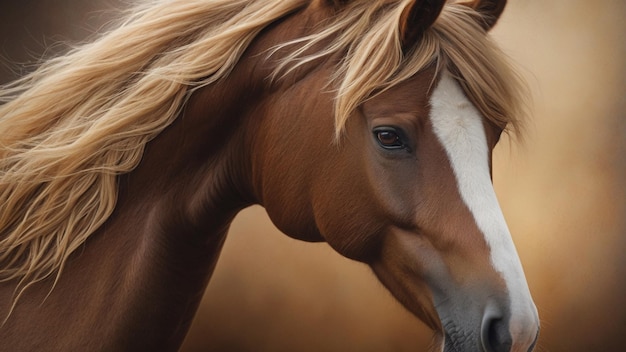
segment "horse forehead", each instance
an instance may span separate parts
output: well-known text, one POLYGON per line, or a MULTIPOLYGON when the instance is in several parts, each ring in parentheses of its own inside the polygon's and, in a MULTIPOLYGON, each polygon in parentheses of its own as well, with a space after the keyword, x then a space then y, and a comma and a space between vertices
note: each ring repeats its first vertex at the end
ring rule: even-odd
POLYGON ((427 115, 430 105, 429 101, 432 93, 432 89, 436 73, 436 67, 431 68, 421 71, 412 77, 396 85, 377 94, 371 99, 367 100, 362 106, 363 110, 367 116, 389 116, 406 113, 416 116, 423 116, 427 115))
MULTIPOLYGON (((490 151, 498 138, 499 134, 490 129, 481 114, 467 97, 459 85, 448 72, 443 72, 430 98, 429 105, 431 109, 429 116, 435 133, 439 140, 443 145, 451 162, 462 160, 466 162, 456 166, 468 167, 473 165, 472 169, 479 170, 482 166, 489 165, 490 151)), ((471 175, 478 176, 476 172, 471 175)), ((464 175, 456 175, 460 178, 464 175)))

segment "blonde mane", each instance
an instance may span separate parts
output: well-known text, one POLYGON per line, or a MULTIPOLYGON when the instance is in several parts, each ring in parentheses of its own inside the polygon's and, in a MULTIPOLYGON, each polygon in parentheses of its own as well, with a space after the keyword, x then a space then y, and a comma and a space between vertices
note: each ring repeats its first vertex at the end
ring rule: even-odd
MULTIPOLYGON (((263 28, 280 18, 308 4, 306 0, 156 0, 135 9, 118 28, 62 57, 48 61, 35 72, 0 89, 0 200, 0 282, 19 279, 23 288, 56 273, 58 278, 69 255, 82 245, 111 215, 117 201, 117 177, 133 170, 141 159, 145 145, 176 119, 190 94, 195 90, 227 77, 245 50, 263 28)), ((420 44, 405 54, 400 46, 399 25, 402 12, 411 0, 381 1, 362 0, 348 2, 317 33, 279 46, 292 48, 292 53, 279 63, 274 79, 300 66, 322 57, 343 55, 329 86, 336 90, 336 132, 339 137, 346 121, 356 107, 372 96, 405 80, 433 63, 450 71, 486 118, 502 128, 508 125, 519 131, 520 82, 501 53, 478 25, 478 14, 468 6, 448 3, 434 26, 425 32, 420 44), (304 54, 330 39, 330 44, 315 54, 304 54)), ((268 57, 277 53, 277 49, 269 52, 268 57)))

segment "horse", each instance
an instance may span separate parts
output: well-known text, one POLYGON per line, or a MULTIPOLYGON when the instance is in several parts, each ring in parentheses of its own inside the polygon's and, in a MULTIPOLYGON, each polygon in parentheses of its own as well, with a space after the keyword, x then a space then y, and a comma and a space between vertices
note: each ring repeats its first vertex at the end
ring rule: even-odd
POLYGON ((242 209, 253 204, 262 205, 277 228, 290 237, 309 242, 326 241, 337 253, 370 266, 378 279, 401 303, 434 331, 437 351, 532 351, 539 334, 539 320, 522 267, 491 182, 491 152, 503 133, 523 134, 524 83, 488 33, 503 12, 506 1, 379 0, 156 0, 137 3, 113 29, 42 64, 38 69, 0 89, 0 329, 1 351, 173 351, 179 348, 210 279, 233 217, 242 209))

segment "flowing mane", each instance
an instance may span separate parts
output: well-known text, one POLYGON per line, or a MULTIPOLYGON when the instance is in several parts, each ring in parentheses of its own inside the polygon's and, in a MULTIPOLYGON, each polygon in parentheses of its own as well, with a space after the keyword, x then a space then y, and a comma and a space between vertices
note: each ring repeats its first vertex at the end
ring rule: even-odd
MULTIPOLYGON (((0 89, 0 196, 0 281, 22 280, 22 287, 61 272, 66 261, 110 216, 116 205, 118 176, 132 171, 139 163, 146 145, 177 118, 190 95, 199 88, 216 83, 229 75, 248 46, 263 29, 275 21, 308 5, 308 0, 156 0, 136 8, 120 26, 92 42, 45 63, 35 72, 0 89)), ((519 117, 523 106, 520 81, 501 52, 494 45, 476 19, 480 16, 469 6, 447 4, 437 22, 425 32, 418 46, 405 52, 400 43, 398 22, 410 1, 364 1, 354 1, 339 10, 312 35, 285 43, 268 51, 267 58, 277 55, 281 48, 292 48, 292 54, 282 58, 272 79, 277 80, 298 67, 324 57, 341 57, 328 87, 335 92, 336 132, 338 139, 349 116, 364 101, 400 83, 433 64, 452 73, 467 95, 486 118, 498 126, 520 131, 519 117)))

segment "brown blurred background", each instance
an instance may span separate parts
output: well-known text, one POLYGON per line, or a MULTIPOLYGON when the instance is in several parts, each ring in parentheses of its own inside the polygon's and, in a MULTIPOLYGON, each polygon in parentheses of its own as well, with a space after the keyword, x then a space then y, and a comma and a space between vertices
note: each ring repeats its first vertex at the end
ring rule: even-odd
MULTIPOLYGON (((494 180, 497 192, 520 254, 543 323, 538 351, 624 351, 626 347, 626 115, 626 2, 619 0, 586 1, 580 0, 512 0, 493 33, 496 39, 517 63, 530 85, 534 98, 526 141, 523 146, 505 140, 497 147, 494 158, 494 180)), ((235 221, 214 275, 182 351, 425 351, 430 343, 430 332, 395 301, 365 266, 340 257, 326 245, 297 242, 279 233, 270 223, 262 208, 254 207, 243 211, 235 221)), ((53 53, 62 50, 52 44, 60 40, 75 42, 96 31, 113 16, 109 9, 122 6, 122 0, 2 0, 0 7, 0 81, 5 82, 24 72, 24 64, 36 61, 44 52, 53 53)))

